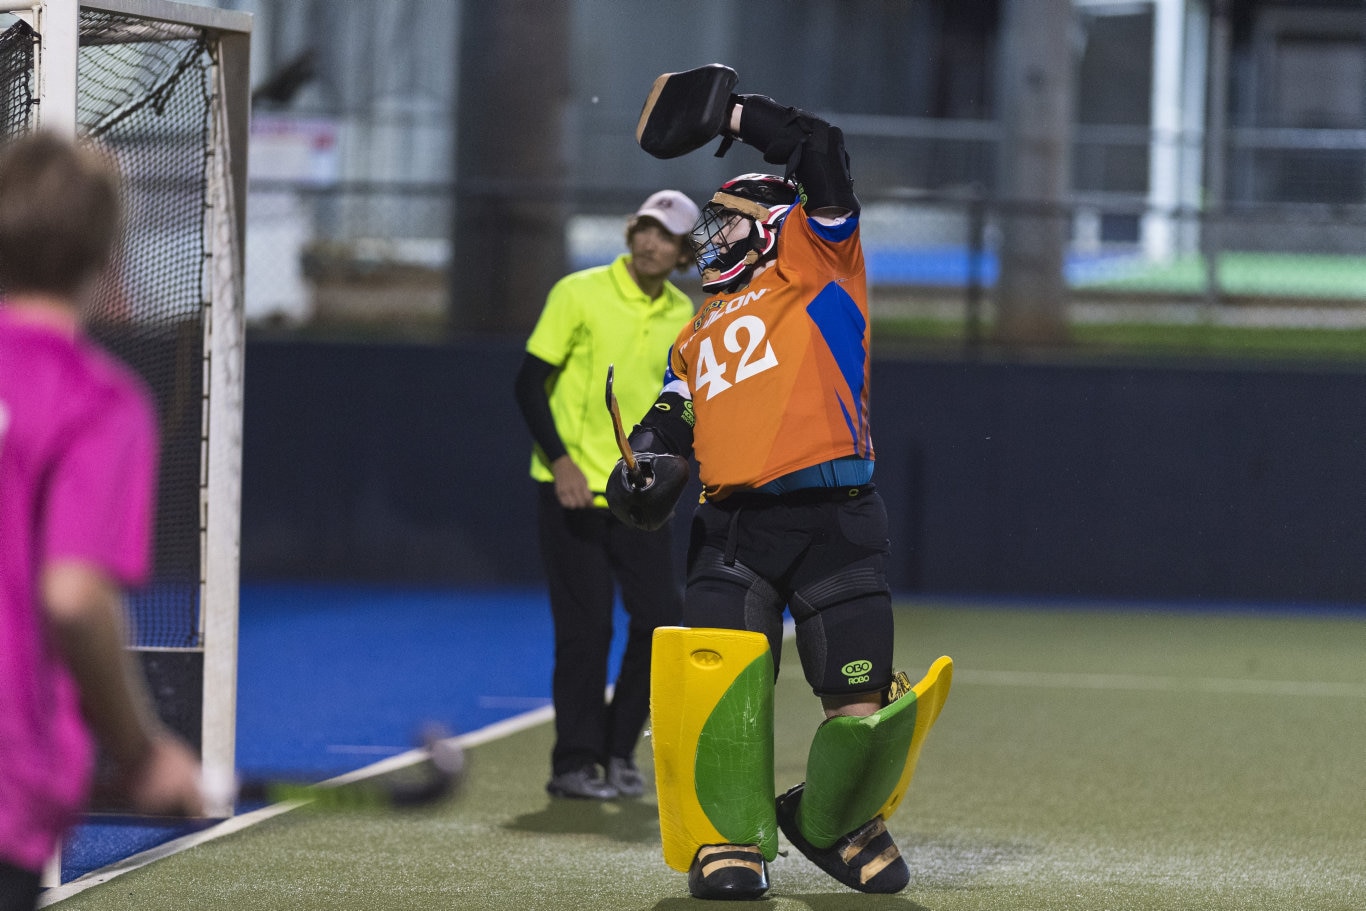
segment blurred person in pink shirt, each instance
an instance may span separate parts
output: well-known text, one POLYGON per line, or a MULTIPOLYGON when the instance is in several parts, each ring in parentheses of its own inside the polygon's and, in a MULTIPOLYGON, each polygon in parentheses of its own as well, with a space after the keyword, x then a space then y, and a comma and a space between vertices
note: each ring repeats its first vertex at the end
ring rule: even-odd
POLYGON ((149 572, 157 455, 157 429, 149 394, 137 375, 82 334, 80 313, 118 238, 121 214, 117 173, 99 153, 52 134, 37 133, 12 141, 0 153, 0 911, 35 908, 40 891, 40 872, 65 832, 77 822, 91 795, 97 741, 114 769, 114 786, 136 813, 203 815, 199 762, 190 748, 156 719, 140 670, 127 653, 123 590, 144 583, 149 572))

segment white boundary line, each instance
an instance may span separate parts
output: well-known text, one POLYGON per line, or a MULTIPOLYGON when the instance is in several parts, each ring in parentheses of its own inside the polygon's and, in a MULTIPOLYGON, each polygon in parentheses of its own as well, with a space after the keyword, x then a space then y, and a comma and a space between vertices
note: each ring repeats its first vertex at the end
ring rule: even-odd
POLYGON ((1193 692, 1234 695, 1332 697, 1366 699, 1366 684, 1306 681, 1262 680, 1235 678, 1191 678, 1176 676, 1092 673, 1058 673, 1017 671, 955 670, 954 682, 975 685, 1042 688, 1179 692, 1193 692))
POLYGON ((293 809, 300 805, 297 801, 274 805, 228 819, 208 829, 175 839, 89 873, 69 883, 44 890, 37 904, 38 908, 48 907, 93 887, 110 881, 123 874, 190 848, 242 830, 293 809))
MULTIPOLYGON (((206 829, 177 838, 86 874, 68 883, 43 890, 36 907, 48 907, 96 886, 109 882, 121 875, 186 850, 238 832, 303 805, 302 801, 290 801, 269 806, 225 820, 206 829)), ((503 738, 546 722, 553 718, 553 707, 545 706, 453 738, 463 749, 503 738)), ((355 782, 416 764, 427 756, 427 749, 414 749, 322 782, 326 785, 337 785, 355 782)))

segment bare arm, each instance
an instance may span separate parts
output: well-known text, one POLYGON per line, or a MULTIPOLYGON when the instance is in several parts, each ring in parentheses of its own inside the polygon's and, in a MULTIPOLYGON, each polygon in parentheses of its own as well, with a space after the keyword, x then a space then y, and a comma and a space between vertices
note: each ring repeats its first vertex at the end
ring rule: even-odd
POLYGON ((156 814, 175 813, 202 815, 204 810, 200 787, 199 764, 191 750, 156 719, 140 672, 125 650, 126 622, 119 587, 101 568, 79 560, 58 560, 44 567, 41 580, 42 599, 49 625, 79 687, 86 720, 119 772, 119 785, 137 811, 156 814))

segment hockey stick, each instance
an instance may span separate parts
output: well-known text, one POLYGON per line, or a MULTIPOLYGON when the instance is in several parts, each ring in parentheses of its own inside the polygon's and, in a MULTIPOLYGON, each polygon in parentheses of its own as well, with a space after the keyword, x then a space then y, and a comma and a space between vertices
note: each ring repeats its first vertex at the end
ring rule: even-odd
MULTIPOLYGON (((464 781, 466 764, 463 747, 446 729, 434 726, 424 731, 422 747, 368 767, 322 781, 304 776, 252 776, 225 782, 206 779, 202 785, 206 802, 211 805, 263 804, 293 804, 324 812, 404 810, 434 805, 453 795, 464 781)), ((214 824, 218 819, 142 815, 118 806, 111 806, 88 814, 96 821, 118 824, 173 825, 214 824)))
POLYGON ((606 406, 612 418, 617 444, 633 487, 642 488, 647 485, 624 432, 619 411, 619 407, 613 391, 614 377, 614 364, 609 364, 606 382, 606 406))
POLYGON ((407 809, 433 805, 453 794, 463 779, 465 767, 464 753, 457 741, 441 732, 433 731, 426 736, 426 744, 420 752, 424 754, 411 773, 360 778, 355 775, 345 775, 316 784, 287 779, 247 778, 238 783, 236 801, 273 803, 294 802, 307 804, 310 809, 340 811, 407 809))
POLYGON ((406 809, 432 805, 453 794, 463 780, 465 769, 464 749, 444 728, 432 727, 424 732, 422 749, 394 758, 394 768, 401 768, 398 763, 415 759, 403 773, 375 776, 373 768, 340 776, 318 783, 308 783, 297 779, 247 778, 237 783, 236 801, 277 803, 294 802, 307 804, 311 810, 340 811, 406 809))

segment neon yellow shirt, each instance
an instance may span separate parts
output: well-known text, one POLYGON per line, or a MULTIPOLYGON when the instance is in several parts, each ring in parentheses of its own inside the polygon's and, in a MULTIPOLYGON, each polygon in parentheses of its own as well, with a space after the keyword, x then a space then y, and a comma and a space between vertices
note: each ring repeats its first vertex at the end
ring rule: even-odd
MULTIPOLYGON (((567 452, 583 472, 599 506, 607 505, 600 493, 620 456, 605 400, 607 367, 614 364, 614 389, 620 408, 624 430, 629 434, 634 424, 647 413, 662 387, 670 346, 679 330, 693 315, 694 305, 684 293, 667 280, 659 297, 650 300, 627 271, 629 254, 622 254, 610 265, 590 268, 563 277, 549 292, 545 306, 526 344, 526 352, 561 369, 550 379, 549 402, 555 425, 567 452)), ((533 447, 531 477, 545 483, 554 479, 540 447, 533 447)))

